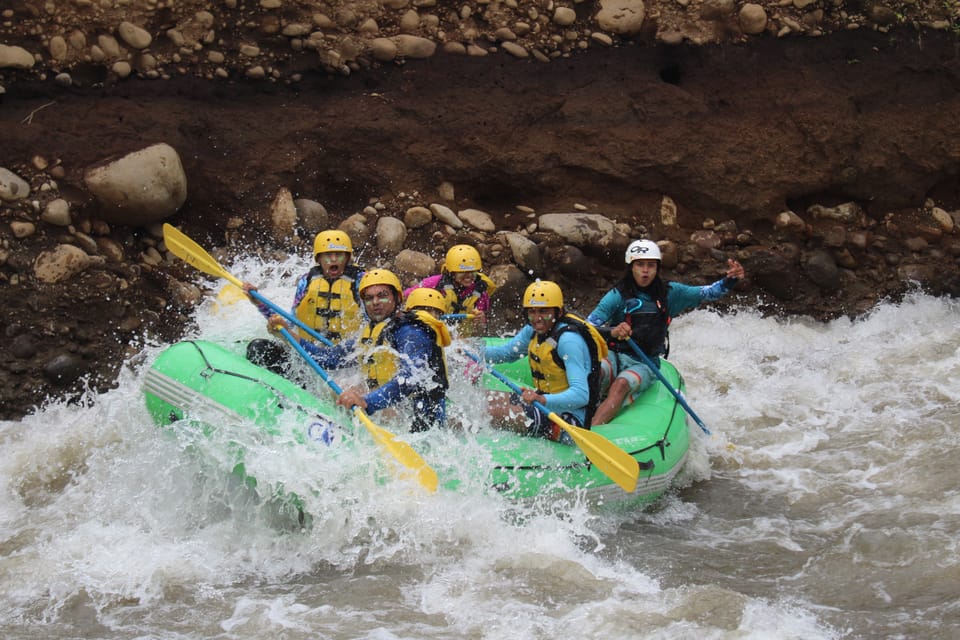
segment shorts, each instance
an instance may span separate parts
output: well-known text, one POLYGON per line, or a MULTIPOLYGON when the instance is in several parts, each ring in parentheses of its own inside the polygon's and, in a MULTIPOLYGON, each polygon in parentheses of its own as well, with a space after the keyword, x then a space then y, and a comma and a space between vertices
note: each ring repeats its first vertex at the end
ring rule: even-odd
POLYGON ((614 379, 619 378, 625 380, 629 386, 628 401, 632 402, 638 395, 651 386, 655 379, 655 374, 645 362, 625 353, 611 351, 601 364, 601 397, 605 397, 614 379))

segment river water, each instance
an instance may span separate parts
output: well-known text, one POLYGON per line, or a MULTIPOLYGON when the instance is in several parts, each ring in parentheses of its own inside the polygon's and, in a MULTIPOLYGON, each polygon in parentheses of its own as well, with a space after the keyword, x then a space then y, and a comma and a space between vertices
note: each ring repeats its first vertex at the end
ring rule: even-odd
MULTIPOLYGON (((284 511, 231 480, 211 446, 155 428, 143 407, 141 387, 145 367, 164 345, 143 345, 141 357, 125 368, 116 389, 71 405, 53 402, 19 422, 0 422, 0 636, 6 638, 672 638, 960 638, 960 302, 915 294, 898 303, 882 303, 863 319, 827 322, 765 318, 746 306, 725 315, 705 308, 683 316, 672 324, 673 360, 687 379, 687 401, 714 433, 709 437, 695 426, 692 455, 677 489, 644 512, 589 503, 579 496, 537 504, 515 504, 474 487, 428 496, 401 481, 382 481, 341 464, 329 466, 318 449, 262 442, 254 464, 306 494, 313 526, 300 531, 284 511)), ((191 337, 238 340, 263 323, 242 303, 224 314, 223 305, 203 304, 191 337)), ((272 283, 263 294, 286 303, 295 270, 280 265, 276 274, 250 266, 249 271, 272 283)), ((441 437, 431 455, 457 461, 456 446, 441 437)))

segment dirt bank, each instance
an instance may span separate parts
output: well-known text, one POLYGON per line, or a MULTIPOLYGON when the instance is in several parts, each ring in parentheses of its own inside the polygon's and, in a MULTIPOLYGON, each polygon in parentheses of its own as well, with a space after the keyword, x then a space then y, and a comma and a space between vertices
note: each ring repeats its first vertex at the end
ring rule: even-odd
MULTIPOLYGON (((26 202, 3 203, 2 216, 0 394, 3 418, 17 418, 48 396, 74 392, 87 374, 96 389, 110 386, 118 368, 145 334, 173 341, 187 325, 190 307, 178 284, 195 274, 168 255, 152 231, 100 224, 96 203, 83 188, 82 173, 91 164, 162 141, 176 148, 190 182, 187 203, 170 221, 227 260, 232 252, 288 249, 270 244, 268 209, 279 188, 324 204, 334 224, 376 202, 378 215, 402 216, 407 207, 438 201, 442 181, 455 186, 454 210, 475 207, 491 213, 499 230, 524 231, 531 221, 524 212, 597 212, 624 224, 632 234, 676 241, 682 257, 670 275, 686 282, 711 282, 726 255, 742 260, 751 274, 738 293, 739 300, 775 313, 829 317, 859 313, 917 281, 936 294, 958 293, 960 238, 934 211, 956 219, 960 208, 960 69, 956 40, 950 32, 852 32, 821 38, 764 38, 741 44, 699 46, 634 43, 541 62, 500 54, 477 57, 438 54, 428 59, 364 69, 345 77, 308 69, 293 83, 177 77, 65 86, 24 74, 0 98, 0 165, 29 181, 34 193, 26 202), (37 254, 60 243, 79 244, 77 233, 110 238, 123 248, 123 256, 61 284, 45 285, 32 276, 37 254), (71 202, 72 227, 44 225, 36 214, 54 194, 71 202), (812 205, 828 208, 853 202, 861 214, 851 221, 813 215, 812 205), (677 224, 663 224, 664 197, 677 204, 677 224), (12 221, 37 223, 34 233, 21 237, 13 233, 12 221), (778 224, 779 214, 795 212, 801 224, 778 224), (712 231, 711 241, 698 243, 694 232, 712 231)), ((541 276, 557 278, 587 309, 621 271, 617 248, 578 247, 586 260, 573 272, 561 263, 570 250, 558 238, 533 231, 549 260, 541 276)), ((409 238, 407 247, 440 256, 445 246, 473 236, 449 233, 437 222, 409 238)), ((491 264, 510 261, 508 252, 486 257, 491 264)))

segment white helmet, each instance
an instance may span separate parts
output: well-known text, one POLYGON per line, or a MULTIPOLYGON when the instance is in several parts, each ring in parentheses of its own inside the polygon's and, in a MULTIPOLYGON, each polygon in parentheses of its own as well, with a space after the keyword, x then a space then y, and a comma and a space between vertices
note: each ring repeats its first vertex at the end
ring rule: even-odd
POLYGON ((627 265, 632 264, 633 261, 643 259, 650 259, 662 261, 661 251, 658 245, 650 240, 644 239, 632 242, 628 247, 625 254, 625 261, 627 265))

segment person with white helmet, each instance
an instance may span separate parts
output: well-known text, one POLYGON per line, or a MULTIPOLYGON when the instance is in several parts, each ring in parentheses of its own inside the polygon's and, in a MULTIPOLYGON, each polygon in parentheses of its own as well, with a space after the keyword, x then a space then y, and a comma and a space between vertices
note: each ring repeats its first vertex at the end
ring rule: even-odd
MULTIPOLYGON (((351 261, 353 249, 349 236, 343 231, 334 229, 322 231, 315 236, 313 250, 316 265, 298 279, 291 311, 299 319, 335 344, 359 331, 363 319, 359 304, 359 281, 362 275, 362 269, 351 261)), ((289 357, 285 344, 268 340, 259 339, 251 341, 247 349, 247 358, 253 362, 282 373, 288 368, 289 357)), ((251 298, 269 322, 274 321, 275 312, 251 298)), ((309 334, 295 327, 290 330, 300 338, 302 344, 311 344, 309 334)), ((252 284, 244 283, 244 290, 257 289, 252 284)))
POLYGON ((488 411, 497 423, 519 430, 525 430, 527 434, 569 444, 574 443, 568 434, 542 414, 532 403, 538 402, 570 424, 589 428, 591 414, 599 398, 601 361, 608 351, 603 338, 593 326, 565 309, 562 291, 556 283, 549 281, 536 281, 528 286, 523 296, 528 322, 513 338, 503 344, 487 347, 484 356, 488 363, 512 362, 527 354, 535 388, 524 389, 520 397, 525 404, 519 408, 516 403, 517 398, 491 391, 488 411))
MULTIPOLYGON (((369 331, 365 329, 357 347, 361 354, 361 364, 367 374, 368 390, 353 388, 343 390, 336 403, 349 408, 358 406, 370 413, 403 403, 409 407, 411 414, 411 431, 416 432, 446 425, 446 393, 449 383, 444 349, 451 343, 451 337, 446 325, 440 318, 446 309, 443 297, 437 290, 422 288, 414 289, 406 299, 403 310, 399 311, 400 284, 395 275, 385 269, 375 269, 365 275, 361 283, 361 297, 371 321, 369 331), (385 314, 390 304, 396 310, 374 324, 374 319, 385 314), (395 301, 389 304, 387 298, 395 301)), ((349 344, 331 349, 313 348, 312 352, 319 364, 333 366, 346 360, 349 344)))
POLYGON ((616 286, 604 295, 587 318, 607 339, 610 352, 604 363, 604 387, 608 387, 606 398, 600 403, 592 419, 592 425, 605 424, 617 413, 625 401, 629 402, 656 380, 655 375, 643 360, 636 356, 626 341, 630 337, 654 363, 669 354, 669 340, 668 329, 672 318, 705 302, 716 301, 729 293, 744 276, 744 268, 735 260, 728 260, 725 278, 706 286, 694 286, 665 281, 661 276, 662 256, 660 248, 653 240, 642 239, 631 242, 625 253, 626 273, 616 286))
POLYGON ((420 282, 420 287, 436 289, 442 293, 447 303, 446 314, 467 314, 473 326, 485 327, 491 304, 490 297, 497 288, 492 280, 482 272, 482 262, 480 254, 474 246, 459 244, 450 248, 446 253, 440 274, 429 276, 420 282))

